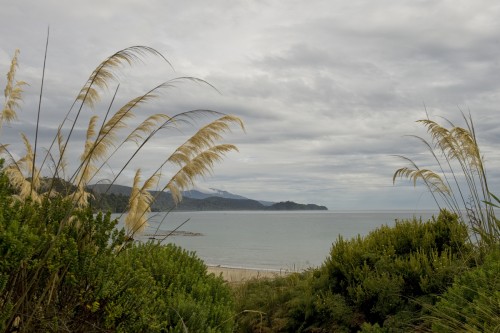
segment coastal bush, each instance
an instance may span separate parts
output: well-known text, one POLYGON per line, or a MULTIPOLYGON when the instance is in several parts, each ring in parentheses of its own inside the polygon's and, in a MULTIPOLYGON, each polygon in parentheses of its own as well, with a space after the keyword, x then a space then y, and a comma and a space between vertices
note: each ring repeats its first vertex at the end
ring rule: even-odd
POLYGON ((439 299, 436 305, 430 308, 431 313, 428 318, 432 325, 432 331, 445 333, 465 331, 476 332, 498 332, 500 328, 500 248, 491 249, 491 250, 481 265, 470 270, 461 275, 457 275, 453 284, 439 299))
MULTIPOLYGON (((48 331, 58 331, 51 324, 65 322, 56 318, 72 317, 65 312, 72 312, 79 303, 84 307, 87 302, 84 291, 95 286, 88 282, 103 258, 110 256, 114 247, 123 244, 124 233, 113 229, 116 221, 111 221, 108 215, 99 214, 95 217, 88 211, 81 211, 65 224, 61 223, 72 206, 71 201, 55 198, 38 203, 28 201, 23 203, 13 199, 5 188, 10 185, 4 181, 0 197, 2 208, 0 212, 0 255, 2 259, 0 266, 1 285, 0 292, 0 311, 2 320, 0 328, 3 332, 10 327, 17 328, 21 327, 20 331, 35 331, 45 325, 48 331)), ((1 172, 2 177, 6 176, 1 172)))
POLYGON ((90 210, 78 213, 70 224, 62 225, 61 221, 72 205, 68 200, 45 200, 40 203, 22 203, 14 201, 5 188, 5 175, 0 173, 2 184, 0 198, 2 208, 0 213, 0 326, 2 332, 17 329, 21 332, 48 331, 87 331, 153 332, 168 331, 175 332, 196 331, 232 332, 233 316, 231 293, 220 277, 207 274, 205 264, 193 254, 172 245, 162 246, 155 244, 134 244, 125 242, 125 232, 115 230, 116 220, 111 220, 109 214, 92 214, 90 210))
POLYGON ((365 237, 357 237, 350 240, 338 239, 333 245, 329 256, 321 267, 304 273, 269 281, 251 281, 238 288, 236 292, 237 312, 241 313, 237 320, 237 326, 240 332, 256 332, 260 330, 272 332, 355 332, 362 330, 367 332, 386 331, 407 331, 422 323, 421 316, 426 312, 424 304, 434 304, 437 300, 436 295, 444 292, 456 275, 466 270, 473 248, 468 242, 467 228, 459 222, 457 216, 444 210, 438 217, 424 223, 416 219, 396 222, 394 227, 382 226, 365 237), (263 313, 262 318, 254 312, 243 312, 253 310, 263 313))
MULTIPOLYGON (((184 332, 184 328, 191 332, 232 332, 234 314, 232 296, 230 290, 221 277, 207 273, 205 264, 193 254, 171 244, 165 246, 150 243, 137 245, 125 251, 116 258, 117 263, 116 267, 126 267, 130 270, 147 272, 149 279, 143 286, 144 298, 139 312, 127 312, 133 316, 124 322, 122 313, 117 319, 118 327, 130 332, 148 331, 147 332, 161 331, 168 327, 173 331, 184 332)), ((127 304, 129 297, 120 297, 120 303, 116 301, 106 311, 109 315, 107 320, 116 316, 114 313, 121 308, 120 304, 127 304)), ((124 277, 127 284, 127 274, 119 273, 110 275, 109 285, 118 285, 112 280, 117 277, 124 277)), ((136 298, 136 287, 130 289, 130 299, 136 298)))
POLYGON ((435 295, 444 292, 453 280, 454 276, 468 268, 465 260, 472 252, 472 248, 468 241, 467 228, 459 222, 457 216, 442 210, 438 217, 425 223, 415 219, 411 221, 397 222, 394 227, 384 226, 372 232, 365 238, 358 237, 350 241, 346 241, 340 238, 334 245, 324 267, 328 276, 328 288, 333 294, 343 296, 356 314, 364 322, 378 324, 382 327, 404 326, 410 324, 409 319, 417 317, 422 309, 422 303, 433 303, 435 295))
POLYGON ((234 287, 236 312, 238 313, 237 320, 237 332, 290 332, 299 331, 307 316, 315 314, 311 311, 306 310, 306 308, 313 310, 314 303, 312 298, 314 294, 312 290, 312 270, 304 273, 295 273, 286 277, 278 277, 271 279, 253 279, 243 284, 234 287), (304 316, 300 313, 305 312, 304 316))

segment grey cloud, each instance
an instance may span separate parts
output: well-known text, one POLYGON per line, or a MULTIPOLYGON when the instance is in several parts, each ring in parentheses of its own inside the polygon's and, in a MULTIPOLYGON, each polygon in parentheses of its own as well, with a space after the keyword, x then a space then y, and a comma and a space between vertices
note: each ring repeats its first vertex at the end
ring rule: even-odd
MULTIPOLYGON (((498 56, 500 52, 498 15, 500 8, 495 1, 389 1, 271 1, 231 2, 216 0, 209 7, 203 2, 152 1, 145 3, 134 1, 91 1, 80 4, 30 1, 5 4, 0 15, 0 30, 3 34, 0 50, 0 72, 5 73, 15 47, 21 48, 19 79, 30 81, 19 122, 2 131, 1 141, 19 143, 18 131, 23 131, 32 138, 47 26, 51 27, 40 137, 45 146, 85 80, 99 62, 117 50, 136 44, 152 46, 164 52, 176 70, 156 59, 148 59, 131 70, 125 69, 119 74, 121 85, 116 107, 159 83, 177 76, 198 76, 216 86, 222 95, 203 85, 183 84, 161 93, 160 99, 142 108, 139 117, 158 111, 172 113, 205 108, 238 115, 246 122, 247 134, 235 130, 227 139, 240 147, 240 153, 230 154, 203 183, 240 194, 265 200, 291 200, 324 204, 332 209, 375 208, 426 208, 434 206, 421 189, 402 182, 392 187, 391 175, 402 163, 391 155, 405 155, 431 165, 424 148, 404 134, 427 135, 414 121, 425 117, 427 112, 432 117, 443 116, 462 126, 462 111, 471 110, 480 143, 491 167, 492 187, 498 187, 500 178, 495 168, 500 161, 497 151, 499 122, 497 115, 500 93, 498 56)), ((165 154, 194 129, 187 127, 179 131, 164 132, 126 171, 120 181, 129 184, 135 168, 140 167, 147 173, 156 155, 165 154)), ((85 126, 91 114, 87 109, 74 133, 71 157, 76 159, 85 136, 85 126)), ((105 176, 110 176, 128 156, 133 146, 117 154, 105 176)), ((102 115, 110 101, 115 82, 95 112, 102 115)), ((207 119, 199 118, 198 125, 207 119)))

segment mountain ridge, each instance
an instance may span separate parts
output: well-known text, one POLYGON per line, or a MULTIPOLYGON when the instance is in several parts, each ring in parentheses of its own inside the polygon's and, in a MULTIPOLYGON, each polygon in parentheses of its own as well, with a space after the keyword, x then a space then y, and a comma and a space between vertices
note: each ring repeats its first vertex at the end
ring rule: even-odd
MULTIPOLYGON (((204 211, 227 210, 327 210, 327 207, 314 204, 301 204, 289 201, 276 203, 256 200, 251 199, 225 191, 215 189, 211 189, 215 193, 206 193, 196 190, 182 191, 183 199, 177 206, 173 201, 169 192, 151 191, 152 195, 156 198, 151 207, 153 211, 167 211, 171 210, 182 211, 204 211)), ((120 212, 125 211, 131 191, 131 187, 121 185, 97 184, 87 186, 94 194, 95 198, 92 204, 97 209, 106 209, 115 212, 120 212)))

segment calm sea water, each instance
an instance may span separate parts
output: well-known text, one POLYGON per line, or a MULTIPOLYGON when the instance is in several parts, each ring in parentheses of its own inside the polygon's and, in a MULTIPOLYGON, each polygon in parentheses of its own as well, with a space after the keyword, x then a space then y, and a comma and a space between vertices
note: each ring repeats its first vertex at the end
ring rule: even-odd
MULTIPOLYGON (((300 270, 321 265, 328 255, 332 245, 339 236, 349 239, 358 235, 365 235, 382 225, 393 225, 396 219, 416 218, 430 219, 437 212, 429 211, 377 211, 373 212, 293 211, 282 212, 240 211, 225 211, 223 212, 192 212, 152 213, 145 234, 153 234, 158 230, 158 234, 166 234, 186 221, 178 230, 183 232, 201 234, 196 236, 182 235, 170 236, 164 241, 177 244, 187 250, 193 251, 209 265, 218 265, 230 267, 253 268, 273 270, 300 270)), ((142 236, 139 241, 147 241, 150 236, 142 236)))

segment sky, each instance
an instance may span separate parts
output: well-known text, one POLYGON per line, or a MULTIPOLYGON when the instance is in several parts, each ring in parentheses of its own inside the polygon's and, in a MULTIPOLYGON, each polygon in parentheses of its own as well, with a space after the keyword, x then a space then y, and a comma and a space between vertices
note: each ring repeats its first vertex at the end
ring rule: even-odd
MULTIPOLYGON (((85 109, 71 139, 70 164, 75 165, 82 148, 88 118, 95 114, 103 116, 119 83, 114 109, 163 82, 180 77, 196 77, 211 84, 179 81, 137 112, 137 120, 158 111, 171 115, 195 109, 210 109, 240 117, 245 125, 245 133, 236 127, 225 138, 225 142, 236 144, 240 152, 231 152, 214 169, 212 174, 196 182, 199 189, 215 188, 259 200, 311 203, 327 206, 330 210, 433 209, 436 205, 425 187, 405 180, 392 181, 393 172, 408 164, 396 155, 411 157, 422 167, 434 167, 425 146, 409 135, 426 136, 425 129, 415 121, 428 117, 445 124, 443 118, 464 127, 462 113, 471 114, 484 158, 492 191, 500 195, 500 113, 500 3, 495 0, 325 0, 296 1, 292 0, 214 0, 210 1, 134 0, 43 1, 5 0, 0 13, 0 87, 4 87, 10 61, 15 49, 21 49, 17 79, 27 81, 18 121, 1 130, 0 142, 9 144, 14 155, 22 153, 19 131, 34 139, 47 32, 50 27, 41 109, 39 150, 47 149, 57 127, 90 74, 102 60, 119 50, 136 45, 152 47, 169 60, 171 66, 159 57, 146 56, 131 68, 124 67, 94 110, 85 109)), ((120 184, 131 185, 135 170, 140 167, 145 177, 197 128, 213 118, 201 117, 192 127, 166 131, 154 139, 128 167, 118 180, 120 184)), ((131 154, 133 147, 118 151, 103 172, 102 179, 112 178, 131 154)))

